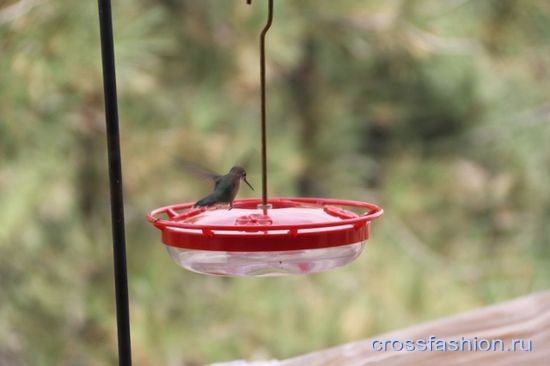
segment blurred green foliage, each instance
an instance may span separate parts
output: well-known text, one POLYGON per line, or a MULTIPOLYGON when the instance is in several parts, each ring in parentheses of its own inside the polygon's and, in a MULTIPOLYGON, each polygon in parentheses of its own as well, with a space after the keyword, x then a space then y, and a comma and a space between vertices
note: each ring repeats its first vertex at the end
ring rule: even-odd
MULTIPOLYGON (((550 98, 550 3, 532 0, 399 0, 277 1, 275 24, 268 37, 269 153, 270 193, 275 196, 299 195, 337 197, 378 202, 387 210, 384 217, 373 224, 373 235, 365 254, 351 266, 315 276, 265 279, 228 279, 199 276, 177 268, 159 244, 159 235, 143 218, 149 210, 169 203, 193 201, 211 188, 176 168, 174 157, 183 157, 222 172, 259 151, 259 93, 258 34, 265 21, 265 2, 214 0, 114 0, 116 48, 128 238, 128 256, 134 365, 194 365, 238 358, 284 358, 511 298, 550 287, 550 98)), ((116 361, 116 336, 97 10, 95 1, 45 0, 2 0, 0 10, 0 365, 107 365, 116 361)), ((259 163, 255 157, 248 178, 259 186, 259 163)), ((241 197, 255 194, 243 189, 241 197)))

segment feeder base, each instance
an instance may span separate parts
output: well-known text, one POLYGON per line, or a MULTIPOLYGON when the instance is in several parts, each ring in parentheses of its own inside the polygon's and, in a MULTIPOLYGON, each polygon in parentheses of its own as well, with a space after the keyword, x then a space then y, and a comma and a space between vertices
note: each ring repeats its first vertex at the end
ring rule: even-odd
POLYGON ((186 269, 197 273, 218 276, 280 276, 285 275, 308 274, 322 272, 348 264, 360 255, 366 242, 360 242, 347 245, 327 248, 302 250, 258 252, 235 252, 215 251, 193 250, 167 246, 168 251, 170 255, 178 265, 186 269))

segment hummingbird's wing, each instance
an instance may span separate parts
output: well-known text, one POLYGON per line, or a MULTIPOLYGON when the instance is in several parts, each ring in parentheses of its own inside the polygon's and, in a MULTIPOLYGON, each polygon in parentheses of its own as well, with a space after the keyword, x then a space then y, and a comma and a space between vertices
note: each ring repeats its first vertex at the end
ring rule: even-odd
POLYGON ((179 158, 178 157, 177 163, 183 168, 193 174, 200 177, 209 179, 213 181, 217 184, 221 176, 202 166, 196 163, 192 162, 179 158))

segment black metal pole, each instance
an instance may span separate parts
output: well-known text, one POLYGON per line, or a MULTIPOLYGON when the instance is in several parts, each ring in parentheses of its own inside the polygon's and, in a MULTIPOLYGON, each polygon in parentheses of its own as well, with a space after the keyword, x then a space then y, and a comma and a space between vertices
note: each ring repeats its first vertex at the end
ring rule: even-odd
POLYGON ((125 235, 124 220, 123 195, 121 160, 119 130, 115 65, 113 32, 112 23, 111 0, 98 0, 101 44, 103 72, 107 140, 108 150, 108 160, 110 187, 112 230, 115 288, 119 362, 119 366, 131 366, 131 347, 129 309, 125 235))

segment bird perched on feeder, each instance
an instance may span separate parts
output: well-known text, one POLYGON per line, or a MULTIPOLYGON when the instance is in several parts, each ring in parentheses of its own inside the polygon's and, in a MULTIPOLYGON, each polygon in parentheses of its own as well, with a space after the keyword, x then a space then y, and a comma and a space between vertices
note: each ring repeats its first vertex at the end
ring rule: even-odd
POLYGON ((193 207, 206 207, 221 203, 228 203, 231 210, 233 207, 233 202, 240 188, 240 181, 243 180, 253 191, 254 189, 251 184, 247 181, 245 169, 239 166, 235 166, 225 175, 219 175, 195 164, 180 160, 180 162, 188 169, 199 175, 212 180, 215 184, 213 192, 195 203, 193 207))

